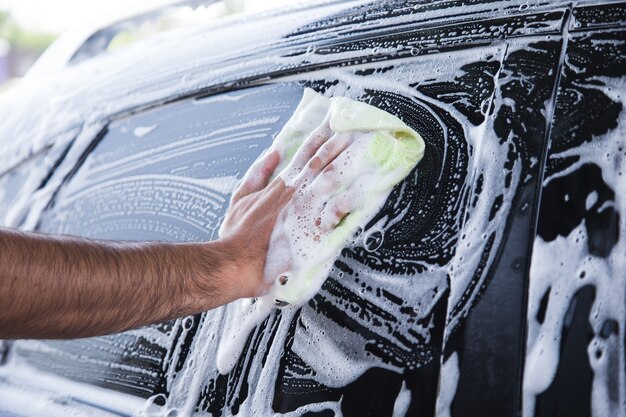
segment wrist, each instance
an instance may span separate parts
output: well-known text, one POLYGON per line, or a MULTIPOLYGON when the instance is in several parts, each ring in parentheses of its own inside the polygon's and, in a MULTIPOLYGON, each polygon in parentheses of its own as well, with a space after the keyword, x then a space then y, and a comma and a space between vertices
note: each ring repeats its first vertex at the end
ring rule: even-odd
POLYGON ((223 291, 223 296, 227 299, 226 303, 234 301, 240 298, 251 297, 250 284, 249 279, 250 271, 246 268, 249 264, 246 259, 247 255, 245 250, 240 243, 228 238, 221 238, 209 244, 214 245, 214 250, 218 252, 221 259, 221 267, 216 277, 220 284, 223 291))
POLYGON ((188 266, 189 273, 185 280, 185 287, 182 291, 182 304, 188 306, 191 311, 187 314, 194 314, 206 311, 231 302, 241 297, 237 283, 238 278, 241 274, 229 243, 219 240, 214 242, 185 244, 185 254, 184 259, 188 266))

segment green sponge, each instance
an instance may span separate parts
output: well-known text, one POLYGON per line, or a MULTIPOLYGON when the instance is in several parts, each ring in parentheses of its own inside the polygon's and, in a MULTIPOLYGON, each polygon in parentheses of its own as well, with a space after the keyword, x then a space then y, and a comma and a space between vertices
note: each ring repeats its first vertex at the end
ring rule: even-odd
POLYGON ((270 150, 277 150, 282 160, 275 172, 293 187, 303 173, 291 163, 301 145, 313 135, 325 132, 329 140, 346 148, 333 162, 334 168, 331 172, 324 172, 310 182, 285 209, 277 221, 272 236, 266 262, 265 276, 267 281, 276 283, 268 297, 280 305, 304 303, 319 290, 340 251, 350 240, 358 229, 363 227, 381 208, 394 186, 407 176, 423 157, 425 145, 421 136, 397 117, 373 106, 343 97, 326 98, 307 88, 302 99, 293 115, 276 137, 270 150))

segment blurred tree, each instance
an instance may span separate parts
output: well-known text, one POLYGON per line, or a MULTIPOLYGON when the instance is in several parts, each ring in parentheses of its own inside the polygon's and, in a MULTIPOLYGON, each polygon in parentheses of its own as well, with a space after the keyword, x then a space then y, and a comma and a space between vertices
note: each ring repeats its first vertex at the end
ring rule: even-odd
POLYGON ((15 50, 26 50, 36 52, 41 52, 47 48, 56 38, 57 36, 45 33, 29 31, 23 29, 11 18, 10 13, 4 11, 0 11, 0 38, 6 39, 15 50))
POLYGON ((0 29, 4 27, 5 22, 8 21, 8 20, 10 16, 8 12, 0 10, 0 29))

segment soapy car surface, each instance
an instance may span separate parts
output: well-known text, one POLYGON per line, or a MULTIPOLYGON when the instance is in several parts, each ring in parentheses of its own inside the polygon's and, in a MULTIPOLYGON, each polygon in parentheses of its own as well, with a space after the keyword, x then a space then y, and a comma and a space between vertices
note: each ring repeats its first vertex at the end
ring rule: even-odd
POLYGON ((163 38, 73 66, 41 83, 21 83, 2 95, 3 135, 0 182, 0 221, 5 226, 103 239, 196 242, 215 240, 233 189, 292 116, 306 86, 328 97, 350 97, 398 115, 429 142, 423 160, 396 188, 354 242, 346 243, 319 291, 304 305, 256 311, 260 303, 247 298, 201 315, 111 336, 70 341, 18 341, 0 345, 0 405, 15 404, 12 414, 38 417, 43 403, 48 415, 99 415, 110 409, 117 415, 165 416, 170 415, 395 416, 553 416, 558 413, 583 417, 624 414, 624 326, 626 206, 624 130, 626 126, 626 39, 624 2, 476 1, 466 2, 333 2, 271 15, 163 38), (220 346, 230 344, 234 359, 223 368, 218 361, 220 346))
MULTIPOLYGON (((295 196, 280 214, 274 227, 266 260, 265 279, 268 284, 274 284, 267 296, 278 305, 303 303, 319 290, 340 250, 382 207, 393 187, 406 177, 423 157, 425 145, 420 135, 395 116, 368 104, 341 97, 326 98, 310 89, 306 89, 302 99, 293 115, 276 137, 268 153, 278 151, 281 161, 275 172, 290 186, 296 189, 295 196), (307 170, 299 170, 304 164, 303 158, 310 159, 307 170), (320 148, 312 159, 307 147, 316 149, 320 148)), ((244 178, 244 183, 254 171, 253 167, 244 178)))

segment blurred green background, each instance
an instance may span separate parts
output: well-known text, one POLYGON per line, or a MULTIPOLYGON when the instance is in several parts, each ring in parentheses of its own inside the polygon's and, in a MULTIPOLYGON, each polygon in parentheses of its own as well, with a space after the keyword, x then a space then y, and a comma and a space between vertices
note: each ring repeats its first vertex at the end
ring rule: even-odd
POLYGON ((58 34, 24 28, 12 17, 10 12, 5 10, 0 10, 0 91, 9 88, 16 79, 23 76, 35 61, 43 52, 58 36, 58 34))

